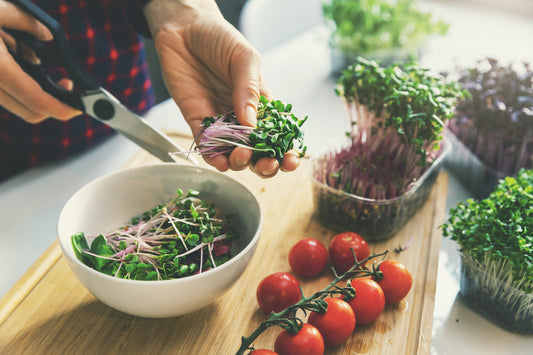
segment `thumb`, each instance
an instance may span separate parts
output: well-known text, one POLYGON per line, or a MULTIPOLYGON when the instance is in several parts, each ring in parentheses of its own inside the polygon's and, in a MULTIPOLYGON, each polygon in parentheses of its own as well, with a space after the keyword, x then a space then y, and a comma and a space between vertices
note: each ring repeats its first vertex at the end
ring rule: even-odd
POLYGON ((233 75, 233 89, 232 102, 236 117, 238 122, 242 125, 255 127, 257 124, 257 106, 259 102, 260 92, 260 61, 259 54, 253 48, 249 47, 239 54, 236 55, 231 67, 233 75))

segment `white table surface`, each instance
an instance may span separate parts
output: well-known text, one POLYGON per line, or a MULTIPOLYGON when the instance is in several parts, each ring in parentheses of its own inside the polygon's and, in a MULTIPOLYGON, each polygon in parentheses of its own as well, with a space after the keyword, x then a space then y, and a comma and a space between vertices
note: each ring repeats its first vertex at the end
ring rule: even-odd
MULTIPOLYGON (((62 206, 73 193, 93 179, 120 169, 140 149, 122 136, 116 136, 93 150, 62 162, 29 170, 0 184, 0 296, 4 295, 54 240, 56 233, 56 223, 62 206)), ((331 75, 331 62, 327 42, 327 31, 319 26, 263 55, 264 76, 276 98, 292 104, 297 115, 309 115, 309 120, 304 127, 310 153, 316 152, 344 137, 345 117, 343 105, 333 92, 334 79, 331 75)), ((450 6, 429 2, 428 7, 452 24, 447 38, 436 38, 430 45, 422 60, 423 64, 436 69, 447 68, 455 60, 468 64, 488 54, 504 59, 533 60, 533 49, 528 43, 533 36, 533 20, 486 10, 482 12, 456 4, 450 6)), ((459 260, 455 244, 445 238, 440 253, 431 350, 432 354, 531 354, 533 347, 533 337, 517 335, 501 329, 470 310, 457 297, 459 286, 459 260)), ((156 106, 146 117, 160 128, 188 132, 188 128, 173 101, 166 101, 156 106)), ((451 175, 449 183, 448 208, 470 196, 451 175)))

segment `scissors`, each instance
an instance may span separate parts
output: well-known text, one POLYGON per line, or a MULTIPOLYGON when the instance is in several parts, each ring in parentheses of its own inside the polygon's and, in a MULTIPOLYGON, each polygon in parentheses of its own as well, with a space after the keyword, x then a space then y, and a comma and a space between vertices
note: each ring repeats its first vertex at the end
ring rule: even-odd
MULTIPOLYGON (((132 112, 121 104, 119 100, 101 86, 81 65, 68 42, 61 26, 51 17, 36 5, 29 0, 8 0, 22 9, 46 26, 53 36, 53 40, 48 42, 42 42, 26 32, 8 29, 2 29, 18 41, 17 50, 11 53, 16 61, 26 73, 30 75, 47 92, 59 100, 81 111, 106 124, 164 162, 175 162, 174 155, 168 154, 174 152, 184 152, 184 150, 176 144, 166 135, 151 125, 148 121, 132 112), (75 91, 66 90, 55 83, 46 72, 46 66, 60 65, 67 73, 68 77, 74 82, 75 91), (35 64, 24 58, 20 43, 22 43, 34 51, 41 63, 35 64)), ((195 159, 185 154, 176 154, 193 162, 198 163, 195 159)))

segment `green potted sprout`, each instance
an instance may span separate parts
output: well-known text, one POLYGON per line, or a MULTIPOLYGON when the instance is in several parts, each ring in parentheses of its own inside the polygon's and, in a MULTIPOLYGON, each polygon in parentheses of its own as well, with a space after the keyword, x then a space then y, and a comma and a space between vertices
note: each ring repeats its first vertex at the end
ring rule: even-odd
POLYGON ((312 167, 315 200, 318 218, 325 224, 341 229, 354 230, 371 240, 387 239, 393 236, 425 201, 436 178, 437 172, 450 145, 442 144, 442 134, 445 123, 453 114, 454 104, 464 92, 458 83, 445 81, 442 77, 430 74, 428 70, 420 67, 417 63, 411 62, 402 67, 395 65, 381 67, 377 62, 359 58, 357 62, 347 68, 338 80, 337 93, 346 104, 350 125, 349 139, 347 143, 328 151, 314 160, 312 167))
POLYGON ((495 59, 487 58, 478 62, 476 66, 460 69, 458 79, 468 91, 469 95, 458 103, 455 117, 448 123, 448 132, 454 148, 447 162, 449 169, 472 193, 475 198, 486 198, 502 177, 515 175, 522 168, 533 168, 533 74, 528 63, 512 63, 504 66, 495 59))
POLYGON ((379 60, 384 63, 416 57, 421 46, 431 35, 443 35, 447 32, 449 25, 441 20, 434 20, 432 14, 419 11, 414 0, 328 0, 323 5, 323 16, 332 29, 330 43, 334 53, 338 52, 336 56, 341 58, 338 68, 344 68, 347 64, 351 63, 359 56, 379 60))
POLYGON ((456 207, 451 209, 448 222, 443 225, 443 235, 457 242, 462 261, 460 289, 460 295, 468 305, 499 325, 514 332, 533 335, 533 170, 521 169, 515 177, 507 177, 500 182, 495 189, 487 198, 480 200, 469 199, 465 202, 460 202, 456 207))

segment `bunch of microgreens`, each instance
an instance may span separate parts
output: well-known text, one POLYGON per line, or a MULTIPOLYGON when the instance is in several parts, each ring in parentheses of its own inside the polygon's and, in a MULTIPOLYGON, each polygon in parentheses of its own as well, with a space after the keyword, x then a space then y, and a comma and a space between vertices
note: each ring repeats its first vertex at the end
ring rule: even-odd
POLYGON ((430 74, 428 70, 420 67, 416 62, 410 62, 401 67, 397 64, 382 68, 376 61, 369 61, 359 57, 355 63, 347 68, 338 80, 337 94, 344 99, 349 114, 351 143, 323 160, 325 175, 327 179, 326 184, 337 189, 371 199, 392 199, 406 192, 440 154, 440 144, 445 121, 452 117, 456 100, 463 95, 463 90, 457 82, 445 82, 444 78, 430 74))
POLYGON ((211 204, 198 198, 199 192, 190 190, 185 194, 178 188, 177 196, 165 204, 159 205, 137 217, 132 218, 124 227, 96 237, 89 245, 83 233, 74 234, 71 239, 77 258, 89 267, 101 272, 115 277, 136 280, 165 280, 179 278, 203 272, 229 261, 231 241, 239 235, 232 223, 231 216, 225 216, 211 204))
POLYGON ((354 60, 357 55, 364 56, 375 55, 400 48, 407 48, 411 52, 431 35, 435 34, 444 35, 450 26, 442 21, 435 21, 430 13, 424 13, 417 9, 415 0, 328 0, 323 5, 323 16, 333 28, 331 43, 333 47, 337 48, 346 56, 354 60))
POLYGON ((196 146, 196 152, 211 157, 219 155, 229 155, 235 147, 245 147, 253 150, 252 163, 264 157, 276 158, 280 162, 286 153, 294 148, 295 142, 299 143, 298 152, 300 157, 304 156, 307 148, 303 142, 303 132, 300 128, 307 119, 307 116, 300 120, 291 112, 292 108, 291 104, 284 105, 280 100, 269 101, 261 95, 257 110, 257 127, 242 126, 238 123, 234 111, 215 117, 207 117, 202 121, 203 130, 196 146))
POLYGON ((303 311, 304 315, 308 312, 314 312, 323 313, 327 311, 328 304, 325 300, 326 297, 337 295, 344 296, 347 301, 355 297, 355 290, 351 285, 349 280, 361 277, 373 276, 379 279, 382 277, 382 273, 376 269, 374 264, 372 269, 367 269, 363 267, 368 261, 386 255, 388 251, 378 254, 374 253, 365 259, 358 261, 352 248, 355 263, 351 268, 342 275, 338 275, 333 266, 331 269, 334 275, 334 280, 323 289, 314 293, 311 296, 305 297, 300 287, 302 298, 296 303, 279 312, 272 312, 267 319, 260 324, 253 333, 246 337, 241 337, 241 346, 235 355, 243 355, 247 350, 252 349, 253 341, 263 333, 267 329, 272 326, 278 326, 286 330, 291 333, 296 333, 303 327, 303 320, 297 316, 298 310, 303 311), (348 279, 346 287, 339 287, 337 283, 348 279))
POLYGON ((457 242, 462 256, 461 293, 467 303, 514 332, 533 334, 533 170, 521 169, 515 177, 508 177, 501 181, 493 192, 483 200, 470 199, 465 202, 460 202, 456 207, 451 209, 449 220, 443 226, 443 235, 457 242))
POLYGON ((480 200, 469 199, 465 202, 459 202, 457 206, 451 209, 448 222, 443 225, 443 235, 457 241, 461 252, 467 253, 475 260, 481 263, 487 256, 491 261, 506 262, 510 264, 512 276, 522 290, 529 293, 533 291, 533 170, 521 169, 516 177, 508 177, 501 181, 488 198, 480 200))
POLYGON ((505 66, 499 63, 496 59, 486 58, 473 67, 459 70, 459 80, 469 92, 469 96, 458 103, 455 118, 449 122, 448 129, 475 155, 487 166, 506 175, 514 175, 521 168, 533 168, 533 73, 528 63, 512 63, 505 66))

